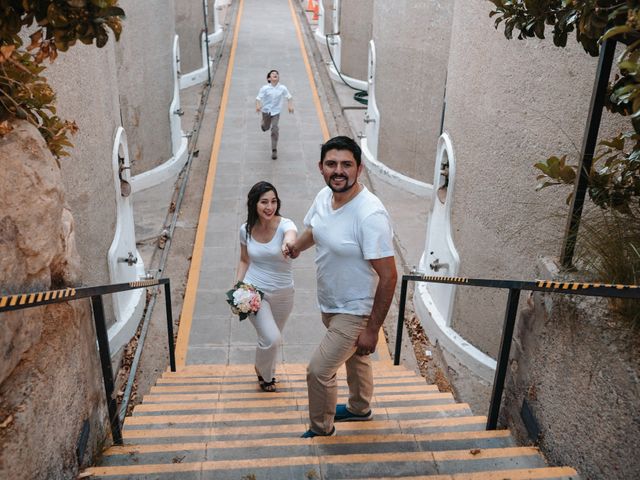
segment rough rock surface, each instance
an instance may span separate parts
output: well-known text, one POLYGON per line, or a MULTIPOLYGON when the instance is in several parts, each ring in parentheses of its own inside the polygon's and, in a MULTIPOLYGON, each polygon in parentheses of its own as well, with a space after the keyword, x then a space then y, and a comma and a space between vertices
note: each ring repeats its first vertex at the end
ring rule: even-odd
MULTIPOLYGON (((74 478, 78 465, 94 454, 105 436, 105 411, 99 362, 96 354, 95 337, 90 305, 86 299, 0 314, 0 478, 26 478, 35 479, 74 478), (88 426, 88 447, 76 452, 77 443, 84 426, 88 426)), ((80 259, 75 246, 73 216, 66 206, 60 168, 36 128, 26 122, 16 122, 12 131, 0 138, 0 157, 3 163, 0 176, 0 294, 43 291, 79 284, 80 259)))
POLYGON ((615 317, 605 299, 562 295, 537 295, 529 298, 528 307, 521 312, 513 345, 502 412, 503 419, 521 441, 537 443, 552 464, 572 465, 584 479, 636 479, 640 470, 640 423, 638 415, 640 408, 640 345, 636 330, 623 319, 615 317))

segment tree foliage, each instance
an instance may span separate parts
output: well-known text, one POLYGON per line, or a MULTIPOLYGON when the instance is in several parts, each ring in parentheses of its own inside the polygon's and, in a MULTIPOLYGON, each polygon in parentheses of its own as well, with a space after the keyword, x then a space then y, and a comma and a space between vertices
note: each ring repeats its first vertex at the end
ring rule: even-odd
POLYGON ((44 137, 51 152, 57 157, 68 155, 66 149, 72 146, 67 136, 77 130, 76 122, 62 120, 56 115, 55 94, 41 73, 45 70, 44 61, 48 59, 50 63, 56 59, 59 52, 65 52, 79 41, 85 44, 95 43, 98 48, 102 47, 108 42, 110 30, 119 39, 122 27, 121 20, 125 13, 117 4, 117 0, 0 0, 0 136, 10 132, 12 119, 24 119, 35 125, 44 137), (24 45, 22 32, 28 28, 31 32, 29 45, 24 45))
MULTIPOLYGON (((622 42, 627 46, 617 60, 619 70, 613 82, 609 85, 606 106, 613 113, 629 117, 631 129, 611 139, 600 142, 589 176, 589 195, 594 203, 604 209, 612 209, 627 215, 633 215, 640 205, 640 0, 489 0, 496 6, 489 16, 495 17, 495 27, 503 26, 505 36, 510 40, 516 31, 518 39, 536 38, 544 39, 549 28, 554 44, 561 47, 566 46, 569 36, 575 32, 575 38, 589 55, 598 56, 600 43, 607 38, 622 42)), ((534 165, 541 171, 539 189, 552 185, 573 184, 577 176, 577 167, 566 164, 567 155, 551 157, 534 165)))

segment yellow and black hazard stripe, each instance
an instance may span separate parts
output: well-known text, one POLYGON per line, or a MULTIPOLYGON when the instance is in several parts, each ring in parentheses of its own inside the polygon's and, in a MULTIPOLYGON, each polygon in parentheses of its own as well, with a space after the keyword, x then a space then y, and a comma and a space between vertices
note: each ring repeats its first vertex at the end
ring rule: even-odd
POLYGON ((160 282, 156 279, 148 279, 150 280, 146 280, 129 282, 129 286, 135 288, 139 288, 153 286, 158 285, 160 282))
POLYGON ((42 291, 42 292, 27 293, 5 296, 0 297, 0 310, 4 308, 11 307, 28 305, 30 306, 55 300, 70 299, 76 296, 76 288, 66 288, 66 289, 42 291))
POLYGON ((469 279, 465 277, 461 277, 439 276, 423 275, 422 277, 424 281, 444 282, 448 283, 457 284, 464 284, 469 282, 469 279))
POLYGON ((575 290, 599 288, 611 288, 619 290, 632 289, 638 289, 640 286, 636 285, 613 284, 595 283, 573 282, 563 282, 544 280, 536 280, 536 285, 540 288, 554 290, 575 290))

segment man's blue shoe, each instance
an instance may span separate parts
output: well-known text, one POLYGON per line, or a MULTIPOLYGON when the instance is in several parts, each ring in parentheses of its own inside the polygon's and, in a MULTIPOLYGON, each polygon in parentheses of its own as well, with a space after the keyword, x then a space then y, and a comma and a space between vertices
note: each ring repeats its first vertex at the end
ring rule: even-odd
POLYGON ((305 432, 305 433, 301 435, 301 438, 311 438, 323 436, 334 436, 336 435, 336 431, 335 426, 334 426, 331 432, 327 434, 321 434, 317 433, 310 429, 305 432))
POLYGON ((337 404, 334 419, 335 422, 365 421, 372 420, 373 416, 372 410, 370 410, 365 414, 355 414, 351 412, 347 409, 346 404, 337 404))

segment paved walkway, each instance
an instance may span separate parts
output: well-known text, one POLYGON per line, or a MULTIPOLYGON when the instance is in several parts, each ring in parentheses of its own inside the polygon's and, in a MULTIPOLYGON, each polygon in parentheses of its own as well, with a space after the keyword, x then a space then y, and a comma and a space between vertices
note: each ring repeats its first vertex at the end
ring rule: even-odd
MULTIPOLYGON (((324 184, 317 167, 323 135, 323 119, 318 112, 317 93, 305 67, 306 59, 297 34, 299 27, 288 0, 241 0, 235 25, 236 44, 232 51, 217 129, 213 145, 208 183, 205 193, 182 315, 177 352, 178 364, 226 364, 253 363, 255 354, 256 332, 248 321, 239 322, 236 316, 231 314, 224 295, 232 284, 239 255, 238 228, 246 220, 246 195, 251 186, 261 180, 267 180, 276 186, 282 201, 281 215, 291 218, 302 230, 302 219, 315 195, 324 184), (266 74, 272 67, 279 70, 282 82, 293 94, 295 114, 282 113, 280 123, 279 158, 275 161, 270 158, 270 136, 259 129, 259 116, 255 111, 255 95, 266 80, 266 74)), ((294 309, 284 332, 283 362, 306 363, 324 332, 316 302, 314 255, 311 249, 294 262, 296 292, 294 309)))

